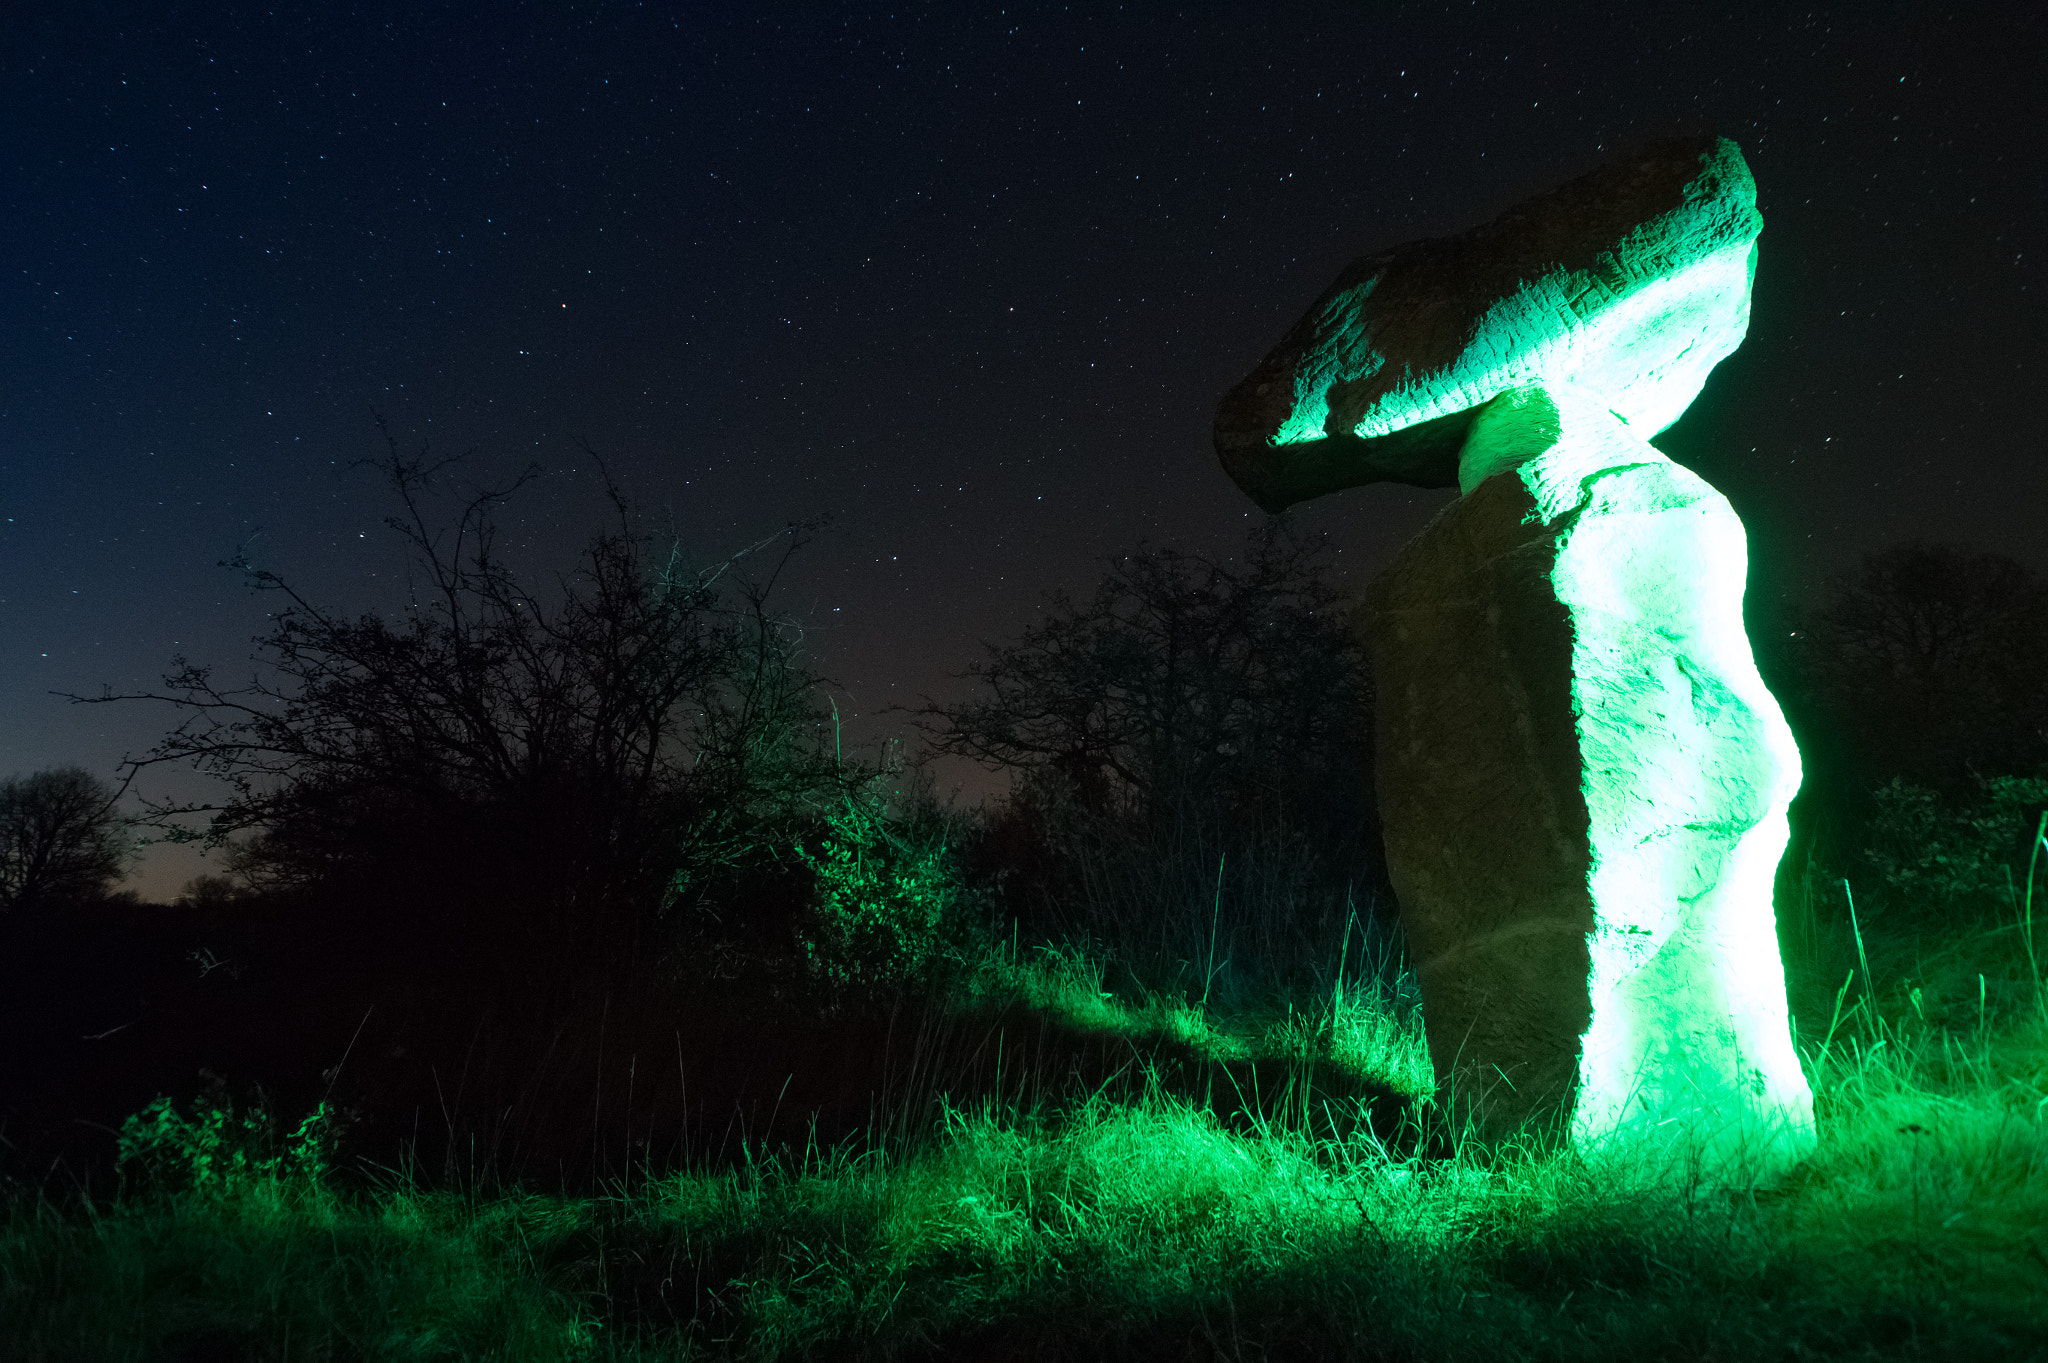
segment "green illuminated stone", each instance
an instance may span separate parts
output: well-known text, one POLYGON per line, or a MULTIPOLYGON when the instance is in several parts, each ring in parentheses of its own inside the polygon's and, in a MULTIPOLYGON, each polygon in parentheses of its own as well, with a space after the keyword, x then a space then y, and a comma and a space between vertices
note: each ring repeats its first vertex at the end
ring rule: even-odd
POLYGON ((1460 452, 1474 410, 1503 391, 1535 383, 1569 381, 1604 395, 1616 413, 1646 440, 1682 415, 1715 364, 1735 349, 1746 332, 1755 240, 1761 228, 1753 180, 1732 141, 1680 138, 1612 163, 1457 236, 1412 242, 1356 260, 1218 409, 1214 436, 1226 471, 1269 511, 1334 490, 1382 480, 1445 488, 1456 484, 1460 452))
POLYGON ((1264 506, 1381 478, 1462 490, 1373 585, 1364 614, 1377 667, 1378 787, 1388 858, 1418 974, 1439 1086, 1488 1138, 1528 1131, 1563 1136, 1588 1155, 1621 1155, 1635 1171, 1746 1182, 1780 1173, 1813 1146, 1812 1097, 1791 1043, 1771 891, 1801 766, 1788 727, 1757 673, 1741 620, 1747 564, 1744 530, 1723 497, 1646 442, 1681 413, 1745 332, 1758 223, 1751 178, 1731 142, 1668 143, 1577 180, 1460 237, 1408 246, 1356 263, 1218 411, 1218 447, 1228 471, 1264 506))
POLYGON ((1791 1045, 1771 890, 1801 769, 1790 731, 1756 671, 1740 615, 1747 556, 1743 529, 1723 496, 1636 437, 1593 395, 1565 385, 1503 393, 1478 414, 1466 447, 1471 490, 1418 536, 1374 585, 1369 608, 1380 700, 1379 790, 1389 861, 1422 984, 1425 1018, 1439 1075, 1490 1135, 1563 1127, 1583 1150, 1619 1144, 1637 1164, 1663 1154, 1735 1182, 1780 1172, 1812 1146, 1812 1098, 1791 1045))

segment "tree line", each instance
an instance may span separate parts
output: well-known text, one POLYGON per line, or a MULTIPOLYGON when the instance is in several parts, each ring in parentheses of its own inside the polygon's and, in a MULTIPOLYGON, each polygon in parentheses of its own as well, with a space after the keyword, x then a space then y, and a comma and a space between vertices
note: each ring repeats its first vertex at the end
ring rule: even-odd
MULTIPOLYGON (((1051 594, 1036 621, 968 666, 964 696, 907 708, 926 753, 977 762, 1009 776, 1005 794, 969 811, 940 799, 928 764, 844 750, 822 680, 775 588, 816 527, 794 525, 734 556, 698 563, 646 530, 622 496, 574 562, 545 580, 512 571, 496 519, 521 482, 449 495, 456 468, 388 445, 377 463, 411 567, 412 597, 387 614, 343 614, 245 559, 228 563, 272 608, 247 683, 181 658, 154 691, 80 701, 166 706, 175 722, 121 777, 146 789, 159 768, 190 765, 217 779, 216 799, 121 810, 121 788, 73 767, 0 781, 0 993, 14 1045, 0 1050, 0 1110, 8 1163, 97 1158, 93 1135, 167 1092, 340 1112, 365 1158, 485 1163, 505 1174, 602 1177, 651 1154, 631 1141, 665 1131, 681 1151, 856 1132, 882 1102, 907 1123, 921 1101, 898 1090, 988 1060, 951 1017, 994 963, 1053 950, 1103 971, 1098 988, 1252 1010, 1328 996, 1336 976, 1399 990, 1398 944, 1371 788, 1371 676, 1328 545, 1278 519, 1258 525, 1227 557, 1152 546, 1117 556, 1088 594, 1051 594), (139 835, 204 843, 224 866, 167 908, 114 890, 139 835)), ((1855 875, 1862 911, 1954 915, 1996 899, 2048 794, 2048 587, 2009 558, 1913 543, 1870 556, 1812 608, 1753 629, 1760 663, 1791 717, 1809 768, 1781 890, 1781 925, 1847 910, 1839 879, 1855 875)), ((1034 1064, 1010 1048, 987 1080, 1034 1064)), ((1835 989, 1841 961, 1805 973, 1835 989)))
MULTIPOLYGON (((847 758, 796 624, 773 609, 775 582, 814 527, 795 526, 728 560, 695 566, 640 531, 623 497, 573 567, 546 583, 523 580, 503 560, 494 513, 524 482, 477 491, 437 525, 427 496, 451 469, 388 447, 378 463, 414 573, 414 599, 393 616, 339 614, 247 560, 228 565, 280 604, 257 648, 265 670, 244 686, 181 658, 154 693, 84 698, 170 705, 179 721, 124 777, 184 764, 219 779, 222 799, 118 814, 115 790, 75 767, 0 783, 0 910, 12 915, 107 893, 136 827, 219 850, 229 874, 190 893, 271 897, 358 919, 360 931, 416 933, 437 914, 545 957, 554 973, 602 972, 633 956, 754 951, 851 937, 816 918, 833 855, 876 867, 940 866, 971 889, 946 901, 1043 933, 1093 939, 1150 988, 1214 982, 1217 956, 1302 971, 1352 919, 1387 906, 1369 781, 1371 680, 1325 545, 1277 520, 1258 527, 1229 559, 1152 547, 1118 556, 1091 595, 1051 594, 1041 619, 970 666, 968 698, 913 709, 928 752, 969 759, 1011 776, 1008 796, 966 821, 880 762, 847 758)), ((2048 775, 2048 584, 2014 559, 1912 542, 1868 555, 1815 605, 1755 629, 1759 661, 1797 729, 1810 771, 1802 806, 1849 854, 1887 781, 1966 805, 1987 779, 2048 775)))

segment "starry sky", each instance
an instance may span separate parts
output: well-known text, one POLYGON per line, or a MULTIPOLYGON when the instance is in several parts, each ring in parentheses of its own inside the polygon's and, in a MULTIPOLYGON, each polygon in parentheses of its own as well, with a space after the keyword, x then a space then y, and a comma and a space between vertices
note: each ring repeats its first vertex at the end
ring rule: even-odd
MULTIPOLYGON (((658 526, 712 559, 803 517, 834 517, 790 571, 784 596, 863 739, 905 729, 888 705, 959 693, 951 675, 1029 622, 1046 589, 1086 590, 1110 555, 1149 543, 1226 554, 1258 514, 1218 469, 1208 436, 1215 403, 1355 254, 1465 227, 1651 133, 1714 129, 1740 143, 1757 177, 1765 222, 1750 338, 1660 445, 1726 491, 1751 528, 1753 602, 1803 599, 1862 552, 1917 535, 1996 550, 2048 569, 2048 463, 2042 433, 2043 28, 2032 5, 1996 20, 1931 4, 894 4, 126 4, 21 0, 0 9, 0 775, 74 762, 109 776, 171 719, 151 706, 71 706, 52 693, 148 687, 178 653, 243 673, 268 605, 217 564, 239 551, 343 611, 396 607, 403 568, 382 490, 355 462, 376 451, 380 416, 407 445, 461 453, 479 482, 537 463, 546 476, 503 513, 515 563, 541 574, 565 567, 604 510, 587 443, 658 526)), ((1382 486, 1329 496, 1296 516, 1337 539, 1346 576, 1361 582, 1450 495, 1382 486)), ((201 868, 187 849, 157 849, 133 884, 161 896, 201 868)))

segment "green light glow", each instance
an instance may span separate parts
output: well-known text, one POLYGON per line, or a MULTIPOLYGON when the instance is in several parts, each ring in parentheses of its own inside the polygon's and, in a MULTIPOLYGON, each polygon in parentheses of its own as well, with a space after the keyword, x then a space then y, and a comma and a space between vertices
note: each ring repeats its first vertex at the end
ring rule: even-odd
POLYGON ((1624 1151, 1639 1168, 1661 1151, 1730 1182, 1781 1171, 1813 1146, 1812 1096, 1793 1051, 1771 893, 1801 766, 1788 727, 1758 675, 1740 617, 1747 565, 1745 533, 1725 498, 1645 442, 1679 418, 1746 333, 1761 223, 1751 174, 1733 142, 1704 136, 1649 144, 1456 236, 1413 241, 1355 261, 1219 406, 1214 436, 1225 470, 1267 510, 1376 480, 1459 487, 1463 494, 1378 579, 1366 621, 1381 661, 1379 785, 1389 864, 1418 964, 1437 1080, 1493 1135, 1568 1125, 1581 1151, 1624 1151))
POLYGON ((1354 261, 1219 408, 1215 437, 1225 468, 1269 511, 1343 487, 1384 480, 1443 487, 1452 480, 1466 416, 1504 392, 1531 385, 1569 383, 1603 395, 1613 412, 1646 439, 1675 421, 1746 332, 1755 241, 1761 229, 1753 179, 1733 142, 1699 137, 1650 146, 1457 236, 1412 241, 1354 261))
POLYGON ((1489 476, 1519 476, 1544 524, 1560 528, 1552 585, 1572 621, 1572 696, 1591 846, 1590 1024, 1583 1038, 1571 1132, 1575 1144, 1643 1159, 1645 1134, 1661 1149, 1737 1182, 1784 1169, 1813 1147, 1812 1096, 1792 1047, 1772 899, 1774 874, 1787 839, 1786 809, 1801 780, 1799 755, 1778 707, 1757 673, 1740 614, 1747 554, 1743 528, 1723 496, 1640 439, 1609 410, 1607 396, 1560 385, 1507 394, 1479 414, 1460 474, 1468 489, 1489 476))
POLYGON ((1373 275, 1355 287, 1339 290, 1323 302, 1315 323, 1323 342, 1294 375, 1294 404, 1272 444, 1281 445, 1324 439, 1330 414, 1328 396, 1334 385, 1371 376, 1385 364, 1385 358, 1372 345, 1373 331, 1365 314, 1365 305, 1384 275, 1373 275))
POLYGON ((1360 438, 1372 438, 1488 402, 1502 392, 1527 385, 1569 383, 1602 396, 1611 412, 1647 439, 1676 421, 1698 394, 1712 368, 1738 347, 1746 333, 1755 250, 1753 241, 1735 241, 1692 258, 1668 274, 1635 281, 1625 290, 1612 287, 1590 272, 1558 272, 1541 277, 1485 310, 1468 347, 1451 366, 1406 380, 1374 405, 1353 429, 1360 438))

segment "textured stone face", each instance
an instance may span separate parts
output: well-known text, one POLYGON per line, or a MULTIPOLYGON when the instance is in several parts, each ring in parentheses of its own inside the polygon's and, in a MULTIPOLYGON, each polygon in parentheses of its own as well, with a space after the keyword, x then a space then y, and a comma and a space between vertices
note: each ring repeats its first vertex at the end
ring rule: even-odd
POLYGON ((1662 143, 1606 166, 1457 237, 1412 243, 1356 261, 1218 410, 1215 440, 1226 471, 1269 511, 1330 490, 1386 479, 1462 492, 1374 584, 1363 615, 1376 663, 1378 793, 1389 865, 1421 987, 1425 1024, 1441 1089, 1485 1137, 1566 1136, 1581 1152, 1616 1156, 1646 1176, 1690 1175, 1737 1183, 1778 1174, 1812 1148, 1812 1097, 1792 1048, 1771 892, 1800 761, 1780 711, 1758 677, 1742 622, 1746 537, 1724 498, 1646 442, 1680 415, 1746 331, 1758 220, 1751 177, 1732 142, 1698 138, 1662 143))
POLYGON ((1534 515, 1534 502, 1517 478, 1495 478, 1444 510, 1371 586, 1365 616, 1373 656, 1376 705, 1375 782, 1387 859, 1424 1002, 1423 1017, 1440 1083, 1479 1113, 1485 1133, 1502 1136, 1530 1123, 1551 1130, 1569 1109, 1582 1038, 1591 1020, 1588 941, 1596 923, 1591 894, 1588 819, 1572 710, 1572 620, 1550 586, 1558 532, 1534 515))
POLYGON ((1800 767, 1790 732, 1756 671, 1740 616, 1747 562, 1742 528, 1723 497, 1641 440, 1594 395, 1564 385, 1505 393, 1476 415, 1462 453, 1465 493, 1412 542, 1372 589, 1366 612, 1379 685, 1378 785, 1389 863, 1419 975, 1432 1054, 1441 1081, 1487 1135, 1567 1129, 1581 1149, 1662 1150, 1732 1182, 1778 1173, 1812 1147, 1812 1098, 1792 1050, 1771 894, 1800 767))
POLYGON ((1451 487, 1473 411, 1503 391, 1532 384, 1570 382, 1603 395, 1611 408, 1645 439, 1676 420, 1746 330, 1754 242, 1760 230, 1753 180, 1733 143, 1706 137, 1662 142, 1558 188, 1459 236, 1413 242, 1356 260, 1218 409, 1214 438, 1226 470, 1255 501, 1273 512, 1312 496, 1376 480, 1451 487))

